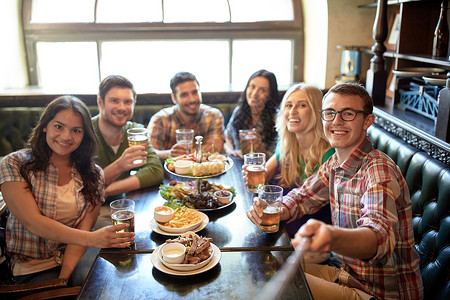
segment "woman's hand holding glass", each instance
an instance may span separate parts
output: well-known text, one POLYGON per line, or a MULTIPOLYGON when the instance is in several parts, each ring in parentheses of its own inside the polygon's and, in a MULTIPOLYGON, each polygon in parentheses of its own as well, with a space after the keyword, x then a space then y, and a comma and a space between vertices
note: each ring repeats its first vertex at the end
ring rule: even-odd
POLYGON ((135 232, 119 232, 129 227, 129 224, 124 223, 120 224, 107 226, 92 232, 93 237, 92 241, 92 247, 101 248, 125 248, 130 247, 131 244, 134 243, 135 237, 135 232))

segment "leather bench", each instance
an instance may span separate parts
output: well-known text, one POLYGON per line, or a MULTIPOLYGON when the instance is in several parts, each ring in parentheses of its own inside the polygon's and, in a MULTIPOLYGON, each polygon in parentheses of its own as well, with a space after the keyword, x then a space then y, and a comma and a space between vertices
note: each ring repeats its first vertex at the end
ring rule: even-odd
MULTIPOLYGON (((36 125, 39 118, 45 107, 0 107, 0 156, 4 156, 13 151, 20 149, 24 147, 33 127, 36 125)), ((155 104, 147 105, 136 105, 133 116, 132 121, 147 125, 152 115, 159 111, 160 109, 173 105, 171 104, 163 105, 155 104)), ((237 103, 217 103, 211 104, 205 103, 220 110, 224 116, 224 122, 227 123, 237 103)), ((92 116, 96 115, 98 112, 98 106, 88 106, 92 116)))
POLYGON ((424 299, 450 299, 450 166, 439 161, 411 146, 399 138, 376 125, 372 125, 368 130, 368 134, 372 141, 374 147, 386 153, 394 160, 401 170, 409 188, 412 205, 412 215, 415 243, 416 249, 420 256, 420 266, 424 288, 424 299))

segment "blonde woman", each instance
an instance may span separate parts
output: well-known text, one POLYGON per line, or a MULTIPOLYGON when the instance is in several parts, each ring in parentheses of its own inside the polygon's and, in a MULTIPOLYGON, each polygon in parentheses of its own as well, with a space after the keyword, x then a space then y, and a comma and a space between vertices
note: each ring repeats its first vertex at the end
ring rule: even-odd
MULTIPOLYGON (((311 85, 304 83, 300 83, 291 87, 285 94, 282 100, 276 122, 276 126, 279 136, 279 140, 274 155, 266 162, 266 183, 281 185, 284 189, 284 194, 286 194, 293 188, 301 186, 306 178, 313 174, 323 162, 325 162, 334 152, 327 140, 324 134, 319 112, 321 108, 322 100, 322 94, 321 90, 311 85)), ((318 219, 326 223, 331 224, 331 215, 330 206, 327 205, 314 214, 306 216, 293 222, 286 224, 286 228, 292 238, 300 226, 310 218, 318 219)))

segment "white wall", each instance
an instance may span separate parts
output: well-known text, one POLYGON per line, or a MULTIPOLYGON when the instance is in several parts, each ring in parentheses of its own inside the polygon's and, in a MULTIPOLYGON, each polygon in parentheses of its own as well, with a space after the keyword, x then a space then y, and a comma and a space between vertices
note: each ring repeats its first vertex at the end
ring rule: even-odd
POLYGON ((327 37, 328 23, 328 6, 326 0, 303 0, 304 41, 304 81, 308 83, 313 84, 322 89, 325 87, 325 77, 327 70, 327 47, 328 41, 327 37))
POLYGON ((0 90, 19 88, 25 87, 28 83, 26 69, 25 51, 24 48, 22 34, 22 28, 20 22, 19 14, 21 2, 20 0, 0 0, 0 38, 1 42, 0 51, 0 90))
MULTIPOLYGON (((361 46, 369 48, 374 44, 372 37, 372 29, 376 11, 376 8, 357 8, 362 4, 373 3, 373 0, 302 0, 303 5, 305 44, 305 66, 304 77, 306 82, 314 84, 320 88, 329 88, 334 85, 336 76, 340 75, 340 67, 342 50, 337 49, 337 45, 354 46, 361 46)), ((369 65, 370 55, 363 54, 363 61, 361 74, 364 80, 369 65)))

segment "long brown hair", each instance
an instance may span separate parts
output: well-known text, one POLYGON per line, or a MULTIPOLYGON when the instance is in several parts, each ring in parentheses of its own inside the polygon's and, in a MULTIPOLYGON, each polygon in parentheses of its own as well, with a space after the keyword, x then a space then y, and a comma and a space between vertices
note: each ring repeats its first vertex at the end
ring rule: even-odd
POLYGON ((50 162, 52 151, 47 143, 44 129, 47 125, 55 116, 59 112, 68 109, 70 109, 81 116, 84 130, 84 135, 79 147, 71 153, 71 160, 82 179, 83 183, 83 188, 81 191, 86 201, 88 201, 94 206, 99 205, 102 197, 99 192, 98 188, 101 178, 100 172, 96 167, 93 159, 96 148, 96 136, 92 125, 90 112, 85 104, 79 99, 73 96, 62 96, 55 99, 46 107, 37 124, 30 135, 26 146, 31 149, 31 159, 19 169, 27 184, 31 191, 31 182, 30 178, 33 173, 41 171, 45 172, 50 162))

